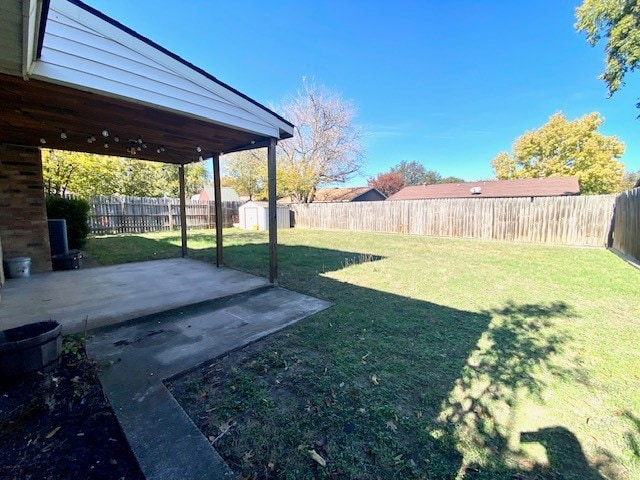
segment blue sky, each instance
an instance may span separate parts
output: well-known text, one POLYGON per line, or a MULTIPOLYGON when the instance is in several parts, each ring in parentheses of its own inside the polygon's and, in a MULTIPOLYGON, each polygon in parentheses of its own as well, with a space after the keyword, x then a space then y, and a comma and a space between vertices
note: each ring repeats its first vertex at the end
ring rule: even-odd
POLYGON ((274 105, 300 88, 302 77, 312 78, 353 102, 357 109, 356 123, 364 129, 365 163, 362 175, 349 184, 366 184, 366 179, 404 160, 419 162, 445 176, 457 176, 466 180, 493 179, 490 161, 500 151, 508 150, 520 134, 543 125, 555 111, 562 111, 571 119, 597 110, 607 119, 601 130, 604 134, 618 136, 627 146, 622 160, 628 171, 640 170, 640 110, 634 107, 640 96, 640 73, 628 74, 627 85, 608 100, 605 85, 598 77, 604 66, 603 45, 592 48, 573 28, 578 0, 424 1, 250 1, 86 0, 87 3, 195 64, 263 104, 274 105))

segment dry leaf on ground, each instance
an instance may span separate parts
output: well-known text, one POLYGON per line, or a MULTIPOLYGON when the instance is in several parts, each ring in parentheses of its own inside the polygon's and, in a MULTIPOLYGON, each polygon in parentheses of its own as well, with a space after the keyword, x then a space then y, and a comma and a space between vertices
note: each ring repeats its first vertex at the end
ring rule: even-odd
POLYGON ((61 426, 55 427, 52 431, 47 434, 45 438, 48 439, 52 438, 56 433, 60 430, 61 426))
POLYGON ((321 456, 314 450, 308 450, 308 453, 311 459, 312 459, 316 462, 322 467, 326 467, 326 463, 325 459, 321 456))

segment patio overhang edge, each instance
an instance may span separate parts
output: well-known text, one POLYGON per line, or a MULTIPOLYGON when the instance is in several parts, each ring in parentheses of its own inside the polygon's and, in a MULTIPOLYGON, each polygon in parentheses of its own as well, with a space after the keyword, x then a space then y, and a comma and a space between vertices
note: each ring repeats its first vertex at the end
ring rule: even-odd
MULTIPOLYGON (((104 154, 178 164, 200 161, 199 151, 226 153, 267 146, 269 138, 284 139, 293 136, 293 124, 252 99, 220 81, 211 75, 134 31, 78 0, 54 0, 59 9, 65 7, 80 9, 105 28, 113 28, 129 39, 136 48, 146 48, 182 69, 182 73, 208 84, 207 88, 222 89, 232 96, 260 111, 262 121, 268 116, 272 129, 256 128, 227 116, 226 121, 219 121, 189 112, 182 111, 97 89, 88 84, 67 82, 62 78, 48 77, 44 62, 39 59, 44 43, 44 34, 50 9, 49 0, 29 0, 23 4, 22 18, 23 36, 22 41, 23 61, 22 78, 31 79, 18 89, 15 80, 11 86, 8 75, 0 77, 0 100, 11 109, 2 119, 4 129, 0 138, 1 143, 104 154), (104 142, 97 134, 103 131, 118 135, 126 146, 115 145, 112 138, 104 142), (130 153, 128 143, 141 137, 148 148, 130 153), (41 95, 44 83, 51 91, 51 95, 41 95), (158 155, 159 148, 165 151, 174 150, 164 155, 158 155), (91 137, 98 137, 96 142, 86 143, 91 137), (62 133, 71 140, 62 142, 62 133), (21 102, 34 104, 21 108, 21 102), (34 84, 39 91, 31 95, 34 84), (52 97, 56 97, 58 101, 52 103, 52 97), (74 109, 74 104, 83 108, 74 109), (50 103, 43 102, 45 97, 50 103)), ((18 71, 8 73, 5 69, 5 74, 18 76, 18 71)))

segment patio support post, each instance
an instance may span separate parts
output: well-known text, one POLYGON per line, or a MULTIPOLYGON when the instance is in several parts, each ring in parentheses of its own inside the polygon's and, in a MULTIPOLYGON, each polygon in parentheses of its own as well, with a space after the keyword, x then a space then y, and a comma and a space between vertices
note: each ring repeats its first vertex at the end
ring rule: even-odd
POLYGON ((220 162, 220 154, 216 152, 212 153, 214 189, 215 217, 216 239, 216 266, 219 267, 223 265, 223 237, 222 233, 223 223, 223 219, 221 193, 220 162))
POLYGON ((277 248, 277 215, 276 192, 276 150, 277 140, 271 137, 268 147, 268 210, 269 246, 269 282, 273 284, 277 284, 278 271, 277 248))
POLYGON ((186 211, 185 188, 185 180, 184 165, 179 165, 179 192, 181 227, 182 255, 183 258, 188 256, 187 249, 187 228, 186 211))

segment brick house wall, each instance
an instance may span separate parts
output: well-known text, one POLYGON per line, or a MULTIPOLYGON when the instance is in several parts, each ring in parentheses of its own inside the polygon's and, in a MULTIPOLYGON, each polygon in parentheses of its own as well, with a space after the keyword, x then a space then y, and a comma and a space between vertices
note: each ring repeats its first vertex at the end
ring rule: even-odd
POLYGON ((31 272, 51 271, 52 267, 44 193, 41 152, 38 148, 0 145, 0 230, 1 246, 4 259, 20 256, 29 256, 32 260, 31 272))

